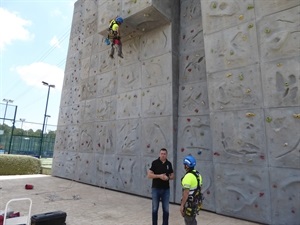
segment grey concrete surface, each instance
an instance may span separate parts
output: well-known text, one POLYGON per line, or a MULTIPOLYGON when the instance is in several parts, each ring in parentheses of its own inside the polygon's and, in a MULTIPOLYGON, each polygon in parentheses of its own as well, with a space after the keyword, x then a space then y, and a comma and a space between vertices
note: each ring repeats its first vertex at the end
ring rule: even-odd
MULTIPOLYGON (((33 202, 32 209, 32 215, 60 210, 67 213, 67 225, 151 225, 151 199, 118 192, 69 180, 54 177, 47 175, 24 175, 22 176, 0 176, 0 210, 4 210, 6 204, 10 199, 17 198, 31 198, 33 202), (25 190, 25 184, 30 184, 34 185, 34 189, 30 190, 25 190)), ((254 225, 255 223, 228 217, 205 211, 201 211, 197 217, 198 221, 198 225, 254 225)), ((184 224, 183 219, 180 215, 179 210, 179 205, 175 204, 170 204, 170 225, 180 225, 184 224)), ((12 206, 12 210, 20 212, 24 214, 25 210, 24 205, 17 204, 12 206)), ((160 205, 159 220, 159 225, 161 222, 161 207, 160 205)))

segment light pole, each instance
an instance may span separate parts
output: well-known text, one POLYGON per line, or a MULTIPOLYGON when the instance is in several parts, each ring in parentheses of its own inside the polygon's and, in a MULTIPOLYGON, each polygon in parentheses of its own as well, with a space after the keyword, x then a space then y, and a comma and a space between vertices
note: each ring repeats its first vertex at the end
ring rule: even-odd
POLYGON ((47 126, 48 118, 52 116, 48 115, 46 115, 46 119, 45 128, 45 134, 47 130, 47 126))
POLYGON ((22 135, 20 143, 19 150, 22 150, 22 141, 24 132, 23 131, 23 122, 25 122, 25 119, 20 118, 21 124, 22 135))
POLYGON ((3 99, 4 102, 6 102, 5 110, 4 114, 3 123, 4 126, 4 123, 6 115, 8 103, 13 103, 13 100, 9 99, 3 99))
MULTIPOLYGON (((21 131, 23 127, 23 121, 24 123, 26 119, 24 119, 20 118, 21 124, 21 131)), ((23 134, 23 131, 22 132, 23 134)))
POLYGON ((50 88, 55 88, 55 85, 52 85, 46 82, 42 81, 42 83, 43 85, 48 86, 48 91, 46 105, 44 117, 42 129, 41 134, 41 139, 40 143, 39 156, 41 158, 42 147, 43 139, 43 135, 45 127, 45 121, 47 116, 47 112, 48 102, 49 98, 50 88))

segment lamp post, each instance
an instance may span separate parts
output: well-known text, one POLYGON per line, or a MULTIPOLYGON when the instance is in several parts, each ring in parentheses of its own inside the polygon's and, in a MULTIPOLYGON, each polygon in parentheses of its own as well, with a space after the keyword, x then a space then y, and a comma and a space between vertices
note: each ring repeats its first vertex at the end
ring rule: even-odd
POLYGON ((40 143, 39 156, 41 158, 42 147, 43 139, 43 135, 45 127, 45 123, 47 115, 47 111, 48 103, 49 98, 50 88, 55 88, 55 85, 52 85, 46 82, 42 81, 42 84, 46 86, 48 86, 48 91, 46 105, 44 117, 42 129, 41 134, 41 139, 40 143))
POLYGON ((13 103, 13 100, 9 99, 3 99, 4 102, 6 102, 5 110, 4 114, 3 123, 4 126, 4 123, 6 115, 8 103, 13 103))
POLYGON ((47 126, 48 118, 52 116, 48 115, 46 115, 46 119, 45 128, 45 134, 47 130, 47 126))
MULTIPOLYGON (((20 118, 21 124, 21 131, 23 127, 23 121, 24 123, 26 119, 24 119, 20 118)), ((23 134, 23 131, 22 132, 23 134)))
POLYGON ((20 118, 21 124, 22 135, 20 143, 19 149, 22 150, 22 141, 24 132, 23 131, 23 122, 25 122, 25 119, 20 118))

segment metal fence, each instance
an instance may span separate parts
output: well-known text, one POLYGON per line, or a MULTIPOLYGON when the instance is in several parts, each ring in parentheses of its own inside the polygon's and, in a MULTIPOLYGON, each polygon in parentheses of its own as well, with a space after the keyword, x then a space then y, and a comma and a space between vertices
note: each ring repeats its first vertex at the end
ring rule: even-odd
POLYGON ((43 135, 41 134, 42 126, 44 124, 38 123, 25 121, 25 119, 16 120, 17 106, 13 105, 5 104, 5 105, 0 103, 0 122, 1 120, 0 129, 0 154, 3 153, 15 154, 30 155, 43 158, 53 158, 53 153, 55 141, 56 125, 48 125, 46 124, 43 135), (2 117, 1 115, 5 115, 2 117))
MULTIPOLYGON (((52 158, 53 156, 53 152, 54 148, 55 138, 51 137, 44 136, 41 150, 40 147, 41 141, 41 137, 29 136, 23 136, 15 135, 17 136, 12 135, 12 141, 10 145, 10 154, 30 155, 32 156, 44 158, 52 158)), ((10 135, 0 135, 0 145, 4 147, 3 148, 2 153, 8 153, 10 139, 10 135)))

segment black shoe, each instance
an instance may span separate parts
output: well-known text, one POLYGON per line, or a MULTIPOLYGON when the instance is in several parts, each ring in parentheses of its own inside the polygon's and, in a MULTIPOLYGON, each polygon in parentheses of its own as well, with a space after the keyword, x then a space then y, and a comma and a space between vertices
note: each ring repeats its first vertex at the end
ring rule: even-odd
POLYGON ((114 56, 110 54, 111 55, 109 55, 111 59, 114 59, 114 56))
POLYGON ((125 58, 123 56, 123 54, 119 54, 117 55, 121 58, 125 58))

